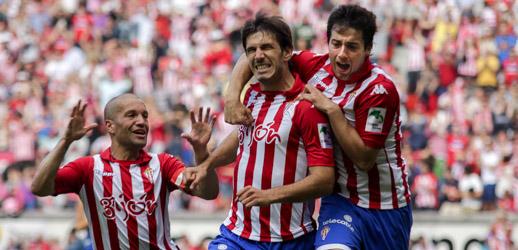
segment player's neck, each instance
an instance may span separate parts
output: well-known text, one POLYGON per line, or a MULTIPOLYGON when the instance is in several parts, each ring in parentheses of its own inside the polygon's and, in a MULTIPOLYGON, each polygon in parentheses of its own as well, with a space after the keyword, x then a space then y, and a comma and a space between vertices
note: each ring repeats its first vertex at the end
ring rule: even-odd
POLYGON ((137 160, 139 157, 140 149, 131 149, 120 146, 121 145, 112 144, 111 149, 111 156, 114 158, 118 160, 127 161, 137 160))
POLYGON ((282 70, 282 72, 271 77, 273 78, 264 81, 260 81, 261 90, 266 91, 287 91, 291 89, 293 85, 295 80, 293 76, 290 71, 286 68, 285 70, 282 70))

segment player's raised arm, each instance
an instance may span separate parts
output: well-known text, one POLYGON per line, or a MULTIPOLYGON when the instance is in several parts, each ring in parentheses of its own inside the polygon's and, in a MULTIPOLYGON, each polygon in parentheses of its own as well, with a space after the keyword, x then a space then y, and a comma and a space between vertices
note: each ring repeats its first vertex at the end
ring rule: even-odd
POLYGON ((90 130, 98 125, 94 123, 85 126, 84 110, 85 111, 87 104, 83 104, 80 100, 74 107, 70 116, 70 120, 64 135, 59 141, 57 145, 50 152, 40 163, 38 166, 37 171, 31 186, 31 191, 38 196, 45 196, 54 194, 55 188, 55 180, 58 169, 68 149, 72 142, 81 138, 90 130))
POLYGON ((211 109, 207 108, 204 115, 204 108, 200 107, 197 115, 194 111, 190 111, 191 127, 191 133, 183 133, 181 136, 187 140, 192 146, 195 153, 196 163, 199 164, 205 160, 209 156, 207 145, 210 141, 211 135, 215 120, 215 116, 210 113, 211 109))
POLYGON ((226 89, 224 97, 224 106, 225 122, 232 124, 240 124, 249 125, 253 123, 253 118, 250 110, 245 107, 240 101, 240 95, 243 89, 246 84, 251 78, 253 74, 247 61, 246 54, 243 53, 240 57, 236 63, 232 72, 230 81, 226 89))
POLYGON ((196 189, 199 184, 203 182, 205 177, 209 174, 215 171, 216 167, 225 166, 235 161, 237 151, 239 144, 238 135, 236 130, 230 134, 224 140, 205 160, 205 161, 196 167, 186 169, 186 173, 187 173, 189 177, 188 182, 189 188, 193 190, 196 189))

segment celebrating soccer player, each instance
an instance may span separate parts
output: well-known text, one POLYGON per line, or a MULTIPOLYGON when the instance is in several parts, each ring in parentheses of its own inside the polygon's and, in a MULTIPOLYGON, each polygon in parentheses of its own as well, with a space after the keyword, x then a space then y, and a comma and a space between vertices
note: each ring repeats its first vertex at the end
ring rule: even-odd
MULTIPOLYGON (((357 5, 341 5, 333 10, 327 23, 328 54, 320 55, 307 51, 295 53, 291 60, 294 70, 299 73, 302 80, 308 83, 302 96, 313 103, 315 107, 327 114, 336 140, 341 149, 334 151, 338 172, 336 193, 323 198, 319 219, 319 230, 315 244, 316 249, 408 249, 412 218, 406 165, 401 155, 400 106, 399 94, 391 78, 379 67, 369 61, 369 55, 373 45, 373 37, 376 31, 376 18, 373 13, 357 5)), ((255 118, 252 111, 239 102, 240 90, 253 74, 246 65, 246 55, 242 55, 234 69, 231 82, 225 101, 225 118, 228 122, 250 124, 255 118)))
MULTIPOLYGON (((97 124, 85 124, 84 113, 87 105, 79 102, 73 109, 69 123, 64 135, 57 145, 38 166, 38 171, 32 183, 32 192, 39 196, 55 195, 66 193, 77 193, 81 197, 95 249, 176 249, 174 242, 170 239, 169 218, 167 208, 170 192, 178 188, 206 199, 215 199, 218 193, 218 178, 212 170, 203 176, 204 180, 192 190, 187 189, 194 176, 186 176, 184 164, 169 154, 151 154, 143 150, 146 144, 149 130, 147 109, 143 101, 133 94, 124 94, 110 100, 105 107, 104 114, 106 129, 111 139, 111 147, 100 154, 80 158, 59 168, 66 152, 72 142, 81 138, 97 124)), ((195 150, 197 161, 204 159, 207 155, 206 144, 210 138, 213 122, 209 109, 204 116, 201 108, 197 120, 191 111, 192 130, 190 134, 185 135, 195 150)))
POLYGON ((297 96, 304 90, 304 85, 299 76, 290 71, 288 63, 292 55, 293 48, 290 27, 279 17, 268 17, 259 13, 255 19, 247 22, 242 30, 242 40, 249 69, 257 79, 246 92, 244 103, 251 109, 254 122, 250 125, 241 125, 238 131, 234 131, 208 158, 198 169, 197 176, 203 176, 203 171, 235 161, 234 176, 234 199, 228 216, 220 228, 221 234, 211 242, 209 249, 313 249, 316 226, 312 218, 315 198, 331 193, 334 185, 334 166, 331 129, 325 116, 307 101, 296 100, 297 96))

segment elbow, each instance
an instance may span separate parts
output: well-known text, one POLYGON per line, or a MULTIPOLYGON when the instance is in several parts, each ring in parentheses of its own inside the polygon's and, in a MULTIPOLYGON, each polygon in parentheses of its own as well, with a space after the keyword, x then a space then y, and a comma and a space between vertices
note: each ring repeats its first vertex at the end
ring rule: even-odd
POLYGON ((216 186, 215 188, 211 188, 210 190, 207 190, 201 198, 205 199, 206 200, 213 200, 217 198, 219 194, 219 187, 216 186))
POLYGON ((32 194, 36 195, 34 196, 43 197, 48 195, 50 195, 45 192, 44 191, 44 190, 33 183, 32 185, 31 183, 31 190, 32 194))
POLYGON ((356 166, 361 170, 366 172, 370 170, 376 165, 375 158, 373 160, 369 159, 367 160, 363 160, 356 162, 355 163, 356 166))
POLYGON ((329 181, 324 184, 324 187, 323 191, 322 196, 326 196, 332 194, 334 190, 335 185, 335 181, 329 181))

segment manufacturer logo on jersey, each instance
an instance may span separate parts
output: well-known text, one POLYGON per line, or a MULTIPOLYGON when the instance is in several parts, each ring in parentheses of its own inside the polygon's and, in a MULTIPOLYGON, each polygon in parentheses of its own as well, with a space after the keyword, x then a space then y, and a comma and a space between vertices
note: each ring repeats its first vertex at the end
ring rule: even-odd
POLYGON ((103 171, 99 169, 95 169, 94 171, 95 173, 103 176, 103 177, 107 176, 108 177, 112 177, 116 175, 112 172, 103 172, 103 171))
POLYGON ((379 94, 388 94, 387 90, 383 87, 384 86, 380 84, 376 84, 370 95, 379 94))
POLYGON ((129 217, 129 215, 136 216, 145 213, 148 215, 152 215, 155 210, 157 205, 155 200, 146 200, 147 194, 142 195, 137 199, 131 199, 126 201, 123 194, 120 194, 117 200, 115 197, 105 197, 99 201, 100 204, 103 208, 103 214, 107 219, 112 220, 116 218, 116 212, 122 212, 123 219, 121 220, 126 221, 129 217))
POLYGON ((330 230, 329 226, 326 226, 322 228, 321 232, 321 236, 322 240, 325 240, 330 230))
POLYGON ((369 132, 378 133, 382 132, 382 130, 385 118, 386 112, 386 108, 373 107, 369 109, 365 129, 365 131, 369 132))
POLYGON ((333 147, 333 143, 331 134, 331 130, 328 124, 320 123, 317 124, 317 125, 319 136, 320 143, 322 148, 331 148, 333 147))

